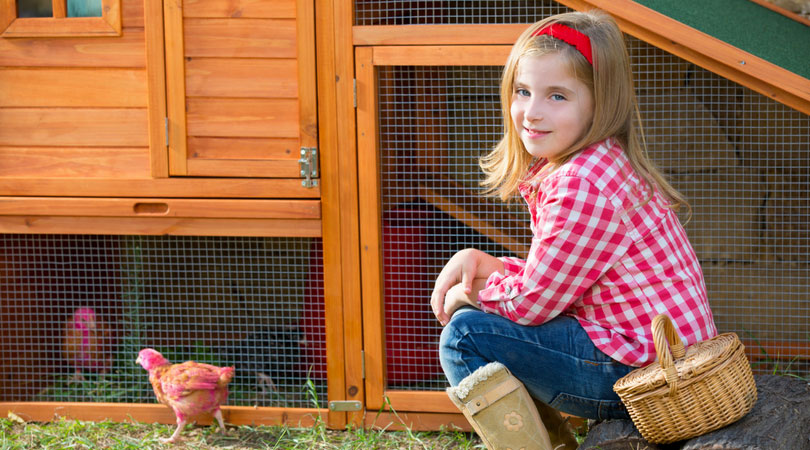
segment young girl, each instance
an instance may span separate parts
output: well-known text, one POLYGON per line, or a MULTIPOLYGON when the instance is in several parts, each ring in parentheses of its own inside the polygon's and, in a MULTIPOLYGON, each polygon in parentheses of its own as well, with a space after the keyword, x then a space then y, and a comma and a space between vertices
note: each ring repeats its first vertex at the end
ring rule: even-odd
POLYGON ((675 213, 686 202, 647 159, 639 125, 629 60, 621 32, 612 18, 600 12, 562 14, 545 19, 529 27, 515 42, 504 70, 501 91, 506 136, 481 162, 488 189, 505 201, 519 192, 529 207, 533 237, 527 259, 493 256, 472 248, 455 253, 439 274, 431 298, 432 311, 444 327, 440 345, 441 365, 451 385, 448 393, 490 448, 521 448, 534 441, 535 448, 547 448, 548 442, 531 400, 579 417, 598 419, 630 417, 611 387, 618 378, 656 359, 651 329, 652 318, 667 313, 687 346, 717 335, 698 260, 675 213))

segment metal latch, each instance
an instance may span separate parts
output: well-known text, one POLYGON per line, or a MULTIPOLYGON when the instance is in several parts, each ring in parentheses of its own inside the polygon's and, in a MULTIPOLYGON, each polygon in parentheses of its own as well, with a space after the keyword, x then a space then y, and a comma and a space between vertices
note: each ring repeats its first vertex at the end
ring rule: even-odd
POLYGON ((362 405, 360 401, 329 401, 329 410, 334 411, 358 411, 362 410, 362 405))
POLYGON ((318 185, 318 161, 317 148, 311 147, 302 147, 300 153, 301 156, 298 161, 300 165, 300 174, 303 179, 301 184, 305 187, 310 188, 318 185))

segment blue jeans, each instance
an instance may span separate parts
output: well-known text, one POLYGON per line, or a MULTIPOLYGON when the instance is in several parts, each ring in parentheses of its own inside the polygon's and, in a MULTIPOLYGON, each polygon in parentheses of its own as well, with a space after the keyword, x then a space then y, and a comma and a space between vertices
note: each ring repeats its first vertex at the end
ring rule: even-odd
POLYGON ((522 326, 500 316, 485 313, 470 307, 463 307, 456 312, 442 331, 440 343, 440 362, 450 384, 454 386, 478 368, 494 361, 504 364, 526 387, 531 396, 563 412, 580 417, 594 419, 628 419, 629 415, 612 388, 614 382, 636 368, 619 363, 597 349, 577 320, 567 316, 560 316, 540 326, 522 326))

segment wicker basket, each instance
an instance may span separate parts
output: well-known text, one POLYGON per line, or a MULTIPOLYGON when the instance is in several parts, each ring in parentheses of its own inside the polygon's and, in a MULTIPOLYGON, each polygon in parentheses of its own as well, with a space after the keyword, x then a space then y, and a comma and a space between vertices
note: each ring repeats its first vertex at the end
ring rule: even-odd
POLYGON ((744 347, 735 333, 725 333, 708 340, 694 344, 686 350, 668 316, 659 314, 652 322, 652 330, 658 361, 648 366, 635 370, 617 381, 613 388, 626 406, 634 424, 648 442, 663 444, 691 438, 725 426, 741 418, 751 410, 757 398, 756 387, 749 363, 744 353, 744 347))

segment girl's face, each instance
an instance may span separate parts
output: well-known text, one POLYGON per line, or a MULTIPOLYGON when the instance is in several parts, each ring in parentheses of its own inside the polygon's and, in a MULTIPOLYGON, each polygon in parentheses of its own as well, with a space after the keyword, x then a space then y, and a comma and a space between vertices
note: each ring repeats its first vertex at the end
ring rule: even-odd
POLYGON ((528 152, 536 158, 554 159, 567 149, 586 132, 592 121, 594 108, 592 95, 587 86, 572 75, 567 62, 558 51, 548 54, 523 58, 517 66, 512 96, 511 115, 515 129, 528 152))

